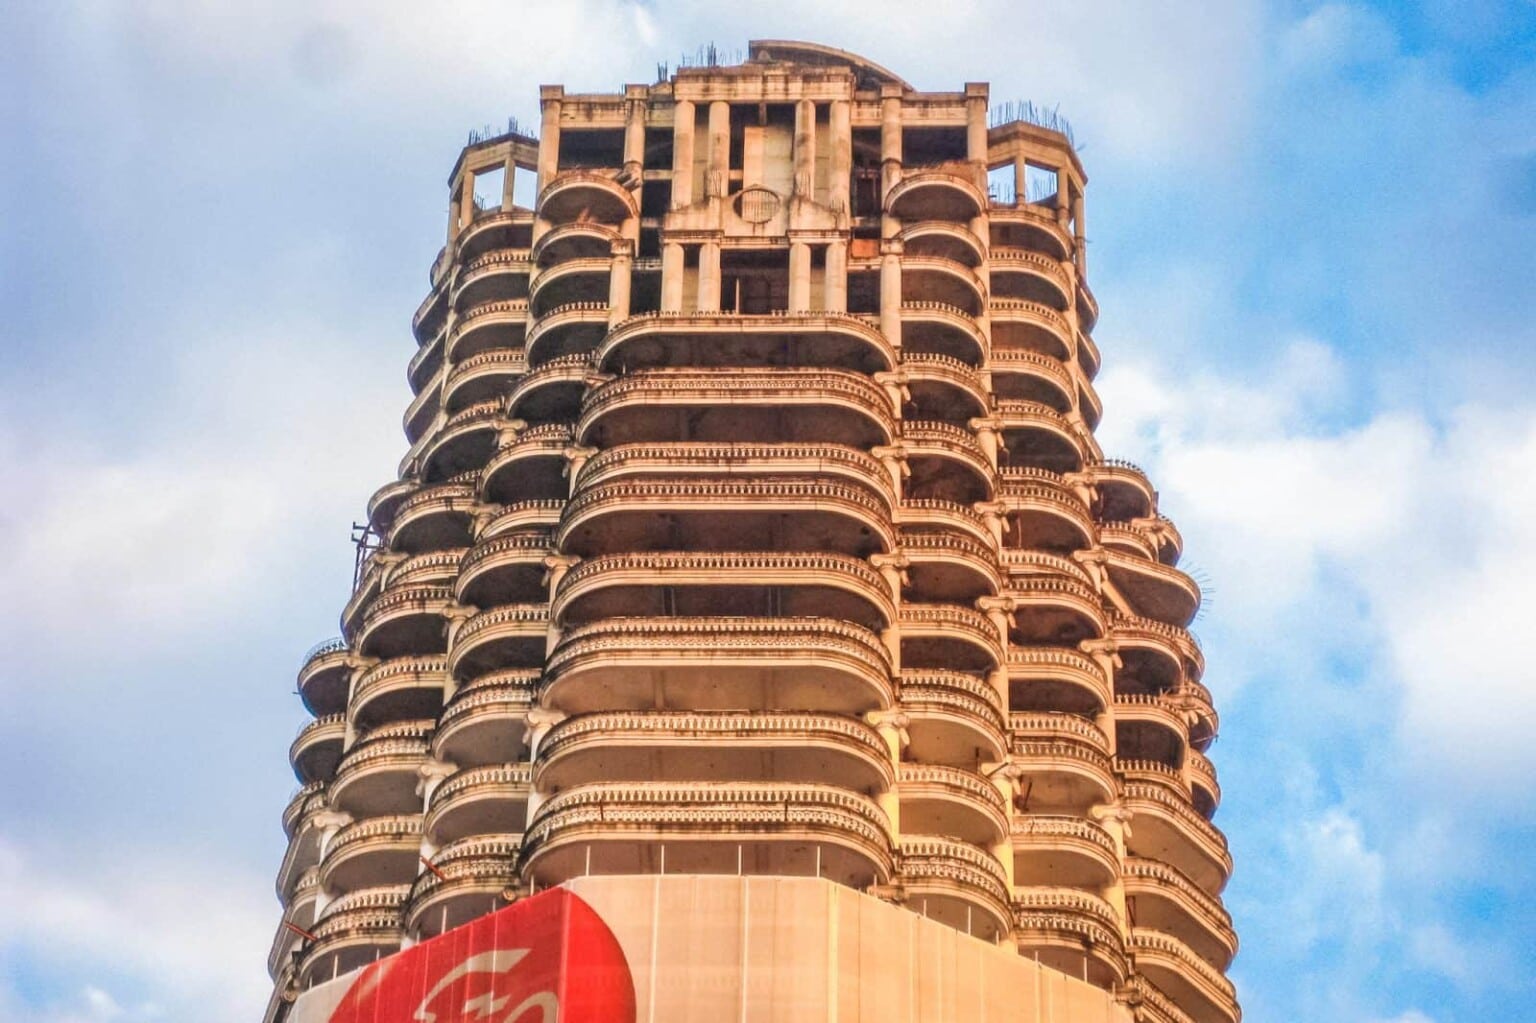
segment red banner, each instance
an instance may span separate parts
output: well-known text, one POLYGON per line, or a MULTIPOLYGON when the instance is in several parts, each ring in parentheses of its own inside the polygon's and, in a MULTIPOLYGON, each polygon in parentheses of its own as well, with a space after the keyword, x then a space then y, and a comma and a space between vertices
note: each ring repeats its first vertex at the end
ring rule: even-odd
POLYGON ((623 951, 610 929, 588 904, 563 888, 551 889, 377 962, 361 971, 329 1018, 329 1023, 557 1023, 633 1023, 636 1016, 634 985, 623 951))

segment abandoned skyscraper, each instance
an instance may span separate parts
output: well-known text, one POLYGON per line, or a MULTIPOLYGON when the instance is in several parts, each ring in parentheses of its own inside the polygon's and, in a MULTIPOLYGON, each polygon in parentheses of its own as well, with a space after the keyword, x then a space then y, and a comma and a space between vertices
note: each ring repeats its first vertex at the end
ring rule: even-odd
POLYGON ((447 239, 417 314, 401 473, 374 494, 341 636, 310 653, 297 678, 310 721, 290 749, 302 786, 283 815, 290 844, 276 883, 285 913, 272 947, 270 1020, 307 1020, 306 998, 359 968, 559 890, 592 903, 613 929, 638 1020, 739 1019, 1237 1021, 1240 1012, 1225 972, 1237 942, 1219 897, 1232 863, 1213 817, 1220 793, 1207 751, 1218 726, 1190 625, 1201 595, 1177 566, 1182 542, 1140 469, 1104 456, 1095 440, 1098 305, 1087 285, 1083 170, 1062 123, 990 101, 986 84, 922 93, 875 63, 822 45, 757 41, 739 64, 705 61, 609 96, 542 88, 540 129, 472 138, 449 176, 447 239))

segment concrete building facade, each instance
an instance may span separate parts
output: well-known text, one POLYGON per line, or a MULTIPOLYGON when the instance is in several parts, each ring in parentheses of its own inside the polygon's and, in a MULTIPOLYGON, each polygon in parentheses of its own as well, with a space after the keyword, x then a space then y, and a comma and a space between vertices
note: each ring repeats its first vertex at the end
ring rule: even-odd
POLYGON ((538 139, 514 131, 469 145, 450 174, 447 239, 417 314, 401 474, 373 495, 354 593, 342 612, 342 636, 311 651, 297 678, 311 721, 290 748, 301 786, 283 816, 290 843, 276 882, 284 913, 268 962, 276 984, 267 1019, 282 1020, 295 993, 551 886, 601 875, 817 876, 998 946, 1108 993, 1134 1020, 1236 1023, 1241 1014, 1225 972, 1238 944, 1220 898, 1232 861, 1212 818, 1221 794, 1207 751, 1218 730, 1199 647, 1188 628, 1201 594, 1178 564, 1182 541, 1141 469, 1104 456, 1095 440, 1098 306, 1086 282, 1084 171, 1067 136, 1046 126, 991 116, 987 86, 923 93, 864 58, 813 44, 756 41, 740 65, 687 68, 616 95, 576 95, 544 86, 538 139), (530 175, 538 187, 530 209, 513 201, 530 175))

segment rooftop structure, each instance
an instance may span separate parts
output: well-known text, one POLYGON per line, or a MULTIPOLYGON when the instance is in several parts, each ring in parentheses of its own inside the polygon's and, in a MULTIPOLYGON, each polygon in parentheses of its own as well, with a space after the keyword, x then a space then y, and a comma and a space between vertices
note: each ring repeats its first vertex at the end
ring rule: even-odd
POLYGON ((1109 992, 1131 1020, 1236 1023, 1241 1013, 1224 972, 1238 944, 1219 897, 1232 863, 1213 818, 1221 792, 1206 752, 1218 731, 1198 644, 1188 630, 1201 594, 1178 564, 1182 541, 1141 469, 1104 456, 1095 440, 1098 305, 1087 285, 1083 166, 1054 118, 991 117, 987 86, 922 93, 879 65, 839 50, 798 42, 755 42, 740 65, 691 67, 612 96, 542 88, 540 133, 476 137, 450 176, 447 239, 417 314, 401 474, 374 494, 341 637, 312 650, 297 679, 312 720, 290 749, 301 786, 282 818, 291 842, 276 882, 284 913, 268 962, 276 984, 267 1019, 282 1020, 295 993, 552 886, 599 875, 786 875, 820 877, 910 911, 1109 992), (514 201, 530 175, 538 186, 530 209, 514 201))

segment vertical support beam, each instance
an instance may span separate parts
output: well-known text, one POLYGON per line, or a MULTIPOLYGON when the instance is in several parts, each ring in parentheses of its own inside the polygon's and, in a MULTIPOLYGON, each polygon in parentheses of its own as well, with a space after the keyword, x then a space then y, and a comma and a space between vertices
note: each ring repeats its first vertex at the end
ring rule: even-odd
POLYGON ((1021 154, 1015 154, 1013 166, 1014 174, 1014 206, 1021 207, 1026 205, 1028 175, 1026 158, 1021 154))
POLYGON ((707 197, 724 197, 729 191, 730 105, 724 101, 715 101, 710 104, 708 119, 708 161, 705 187, 707 197))
POLYGON ((831 155, 828 205, 840 216, 849 213, 852 164, 851 103, 846 100, 835 100, 830 104, 829 119, 831 155))
POLYGON ((542 117, 538 156, 538 175, 537 186, 540 192, 551 182, 558 171, 560 136, 560 119, 563 96, 563 86, 541 86, 540 93, 542 117))
POLYGON ((901 300, 902 282, 901 259, 902 246, 900 241, 892 239, 882 242, 882 254, 880 288, 880 328, 897 353, 901 351, 901 300))
POLYGON ((475 174, 466 168, 462 176, 460 195, 460 208, 463 225, 467 227, 475 218, 475 174))
POLYGON ((454 192, 450 197, 446 244, 451 247, 458 233, 461 214, 459 202, 458 193, 454 192))
MULTIPOLYGON (((1080 277, 1087 278, 1087 261, 1085 229, 1084 198, 1081 190, 1076 190, 1072 197, 1072 215, 1073 223, 1075 260, 1080 277)), ((1063 180, 1058 187, 1065 188, 1069 187, 1069 180, 1063 173, 1063 180)))
POLYGON ((824 305, 827 312, 847 312, 847 287, 848 283, 847 262, 847 242, 840 239, 827 244, 824 268, 824 305))
POLYGON ((901 179, 903 159, 900 86, 882 86, 881 118, 882 181, 881 188, 881 201, 883 206, 890 191, 901 179))
POLYGON ((795 110, 795 130, 793 142, 794 194, 809 200, 814 200, 816 148, 816 109, 813 101, 807 99, 797 102, 795 110))
POLYGON ((675 103, 674 116, 673 166, 672 172, 671 205, 674 209, 687 207, 693 203, 693 177, 695 122, 695 108, 693 102, 682 100, 675 103))
POLYGON ((611 253, 612 257, 609 300, 610 311, 609 320, 610 326, 615 325, 629 317, 631 301, 632 257, 630 242, 626 239, 612 243, 611 253))
POLYGON ((969 161, 985 164, 988 159, 988 87, 986 83, 967 83, 965 87, 966 120, 967 138, 967 157, 969 161))
POLYGON ((684 268, 684 250, 682 243, 669 241, 662 246, 661 312, 677 312, 681 310, 682 303, 684 268))
POLYGON ((700 248, 698 272, 698 288, 697 309, 702 312, 715 312, 720 310, 722 278, 721 261, 721 246, 719 241, 704 241, 700 248))
POLYGON ((632 86, 627 88, 625 132, 623 150, 624 170, 634 175, 636 190, 640 187, 643 169, 645 143, 646 91, 643 86, 632 86))
POLYGON ((788 308, 791 313, 809 309, 810 299, 811 251, 810 245, 805 241, 792 239, 790 244, 789 269, 788 308))
POLYGON ((510 212, 514 207, 514 182, 517 169, 514 156, 508 155, 504 162, 503 189, 501 200, 501 210, 510 212))

